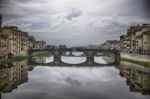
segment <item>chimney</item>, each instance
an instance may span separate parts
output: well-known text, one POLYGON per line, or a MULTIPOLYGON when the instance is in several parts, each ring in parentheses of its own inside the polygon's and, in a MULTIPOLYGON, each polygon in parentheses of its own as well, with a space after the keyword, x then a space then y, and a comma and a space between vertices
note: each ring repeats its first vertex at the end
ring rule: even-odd
POLYGON ((2 15, 0 15, 0 28, 2 28, 2 15))

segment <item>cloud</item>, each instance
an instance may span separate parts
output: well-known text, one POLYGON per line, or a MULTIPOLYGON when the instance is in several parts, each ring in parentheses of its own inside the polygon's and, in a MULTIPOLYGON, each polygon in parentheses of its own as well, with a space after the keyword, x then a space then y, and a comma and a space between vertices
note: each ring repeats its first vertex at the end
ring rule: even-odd
POLYGON ((150 13, 148 12, 149 7, 147 5, 149 2, 146 0, 1 0, 0 3, 0 12, 3 16, 3 25, 16 25, 18 26, 25 31, 28 31, 30 34, 35 35, 36 38, 45 40, 50 44, 57 44, 78 45, 99 44, 103 42, 108 39, 117 39, 119 35, 123 32, 125 32, 129 25, 135 24, 150 23, 150 13))
POLYGON ((72 9, 71 13, 69 15, 68 14, 66 18, 69 20, 73 20, 71 19, 74 18, 81 16, 82 12, 77 10, 72 9))
POLYGON ((83 84, 81 82, 70 77, 66 77, 68 78, 65 78, 65 81, 71 85, 71 86, 75 87, 78 86, 79 87, 83 84))
POLYGON ((94 20, 93 19, 92 26, 98 30, 105 31, 111 30, 119 28, 127 28, 129 24, 128 22, 128 24, 123 21, 120 20, 119 17, 120 16, 114 15, 110 16, 104 16, 98 19, 94 20))

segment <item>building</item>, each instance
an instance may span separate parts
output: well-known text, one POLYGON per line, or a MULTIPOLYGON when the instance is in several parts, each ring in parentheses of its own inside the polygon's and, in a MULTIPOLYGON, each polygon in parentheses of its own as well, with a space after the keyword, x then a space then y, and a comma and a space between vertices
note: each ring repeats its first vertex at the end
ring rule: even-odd
POLYGON ((127 52, 131 51, 130 50, 130 39, 129 35, 124 35, 120 36, 120 50, 124 52, 126 51, 127 52))
POLYGON ((148 29, 144 29, 139 32, 136 36, 135 39, 136 37, 136 51, 141 54, 150 54, 150 28, 148 29))
POLYGON ((32 49, 35 48, 35 44, 36 42, 34 36, 28 36, 28 49, 32 49))
POLYGON ((5 27, 1 28, 1 35, 6 38, 5 41, 6 46, 7 44, 6 53, 8 54, 12 54, 16 56, 17 55, 21 55, 25 56, 27 55, 28 45, 28 33, 22 31, 17 28, 19 27, 11 26, 3 26, 5 27))
POLYGON ((146 31, 142 34, 143 40, 143 49, 144 53, 148 54, 146 53, 150 54, 150 29, 146 31))
POLYGON ((0 15, 0 28, 2 28, 2 15, 0 15))
POLYGON ((2 33, 2 15, 0 15, 0 59, 6 56, 7 54, 7 50, 6 39, 7 41, 6 35, 5 37, 2 33))
POLYGON ((44 41, 35 41, 35 45, 34 48, 37 49, 45 49, 46 47, 46 42, 44 41))
POLYGON ((18 55, 27 56, 28 52, 28 49, 31 49, 36 48, 41 49, 46 48, 46 42, 44 41, 36 41, 34 37, 35 36, 29 36, 27 32, 22 31, 17 28, 19 27, 13 26, 6 26, 2 27, 2 15, 0 15, 0 59, 7 56, 10 57, 10 56, 12 57, 13 55, 16 56, 18 55))
POLYGON ((7 56, 7 45, 6 40, 7 42, 7 37, 2 34, 2 29, 0 29, 0 58, 2 58, 6 56, 7 56))
POLYGON ((68 47, 65 45, 59 45, 59 48, 62 49, 66 49, 68 47))
POLYGON ((121 51, 124 51, 132 53, 146 54, 150 54, 150 46, 149 48, 150 44, 150 39, 149 41, 150 37, 149 38, 150 30, 150 25, 148 24, 144 24, 142 25, 132 26, 127 30, 127 34, 125 35, 120 36, 120 45, 121 51))
POLYGON ((100 47, 100 45, 89 45, 85 47, 88 49, 99 49, 100 47))
POLYGON ((46 45, 46 48, 50 49, 54 49, 55 47, 55 45, 46 45))
POLYGON ((120 41, 116 40, 107 40, 106 42, 102 44, 100 48, 103 49, 115 49, 120 50, 120 41))

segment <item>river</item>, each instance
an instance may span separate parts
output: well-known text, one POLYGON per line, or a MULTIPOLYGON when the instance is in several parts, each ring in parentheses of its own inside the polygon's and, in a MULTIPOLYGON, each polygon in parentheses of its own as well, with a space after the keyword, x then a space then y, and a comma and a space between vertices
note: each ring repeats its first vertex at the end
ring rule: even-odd
MULTIPOLYGON (((122 62, 120 66, 95 66, 97 67, 87 66, 81 67, 75 66, 71 67, 65 66, 62 67, 58 66, 52 67, 54 66, 30 66, 28 65, 26 59, 25 61, 17 62, 18 63, 13 63, 13 66, 2 68, 0 70, 0 89, 1 93, 0 95, 1 99, 150 99, 150 68, 143 67, 139 66, 137 66, 134 64, 122 62)), ((72 58, 65 57, 61 57, 64 62, 74 63, 72 64, 81 63, 85 61, 86 60, 82 57, 70 57, 72 58)), ((39 59, 39 62, 43 62, 45 63, 52 62, 52 58, 54 57, 46 57, 42 59, 39 59)), ((105 63, 105 62, 102 57, 96 57, 95 60, 98 63, 105 63)))

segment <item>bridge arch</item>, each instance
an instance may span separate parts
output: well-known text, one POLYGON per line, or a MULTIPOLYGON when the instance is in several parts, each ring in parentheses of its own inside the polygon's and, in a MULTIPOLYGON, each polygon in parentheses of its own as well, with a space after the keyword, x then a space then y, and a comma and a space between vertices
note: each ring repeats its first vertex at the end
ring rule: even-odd
MULTIPOLYGON (((96 49, 72 49, 66 48, 68 49, 56 49, 58 50, 54 49, 44 49, 40 50, 42 49, 29 50, 29 55, 32 55, 33 52, 40 51, 47 51, 51 53, 53 53, 54 57, 54 61, 50 64, 53 65, 71 65, 67 63, 62 61, 61 57, 63 54, 64 53, 68 51, 76 51, 83 52, 86 57, 86 62, 81 63, 81 65, 93 65, 91 64, 102 65, 98 63, 97 64, 94 60, 95 55, 96 56, 98 52, 108 54, 108 55, 112 53, 113 55, 114 53, 114 58, 115 58, 114 62, 110 63, 106 63, 109 65, 114 64, 119 64, 120 62, 120 52, 116 50, 112 50, 96 49)), ((30 60, 32 60, 32 56, 30 56, 30 60)), ((105 65, 107 64, 102 64, 105 65)), ((49 63, 48 65, 50 65, 49 63)))

